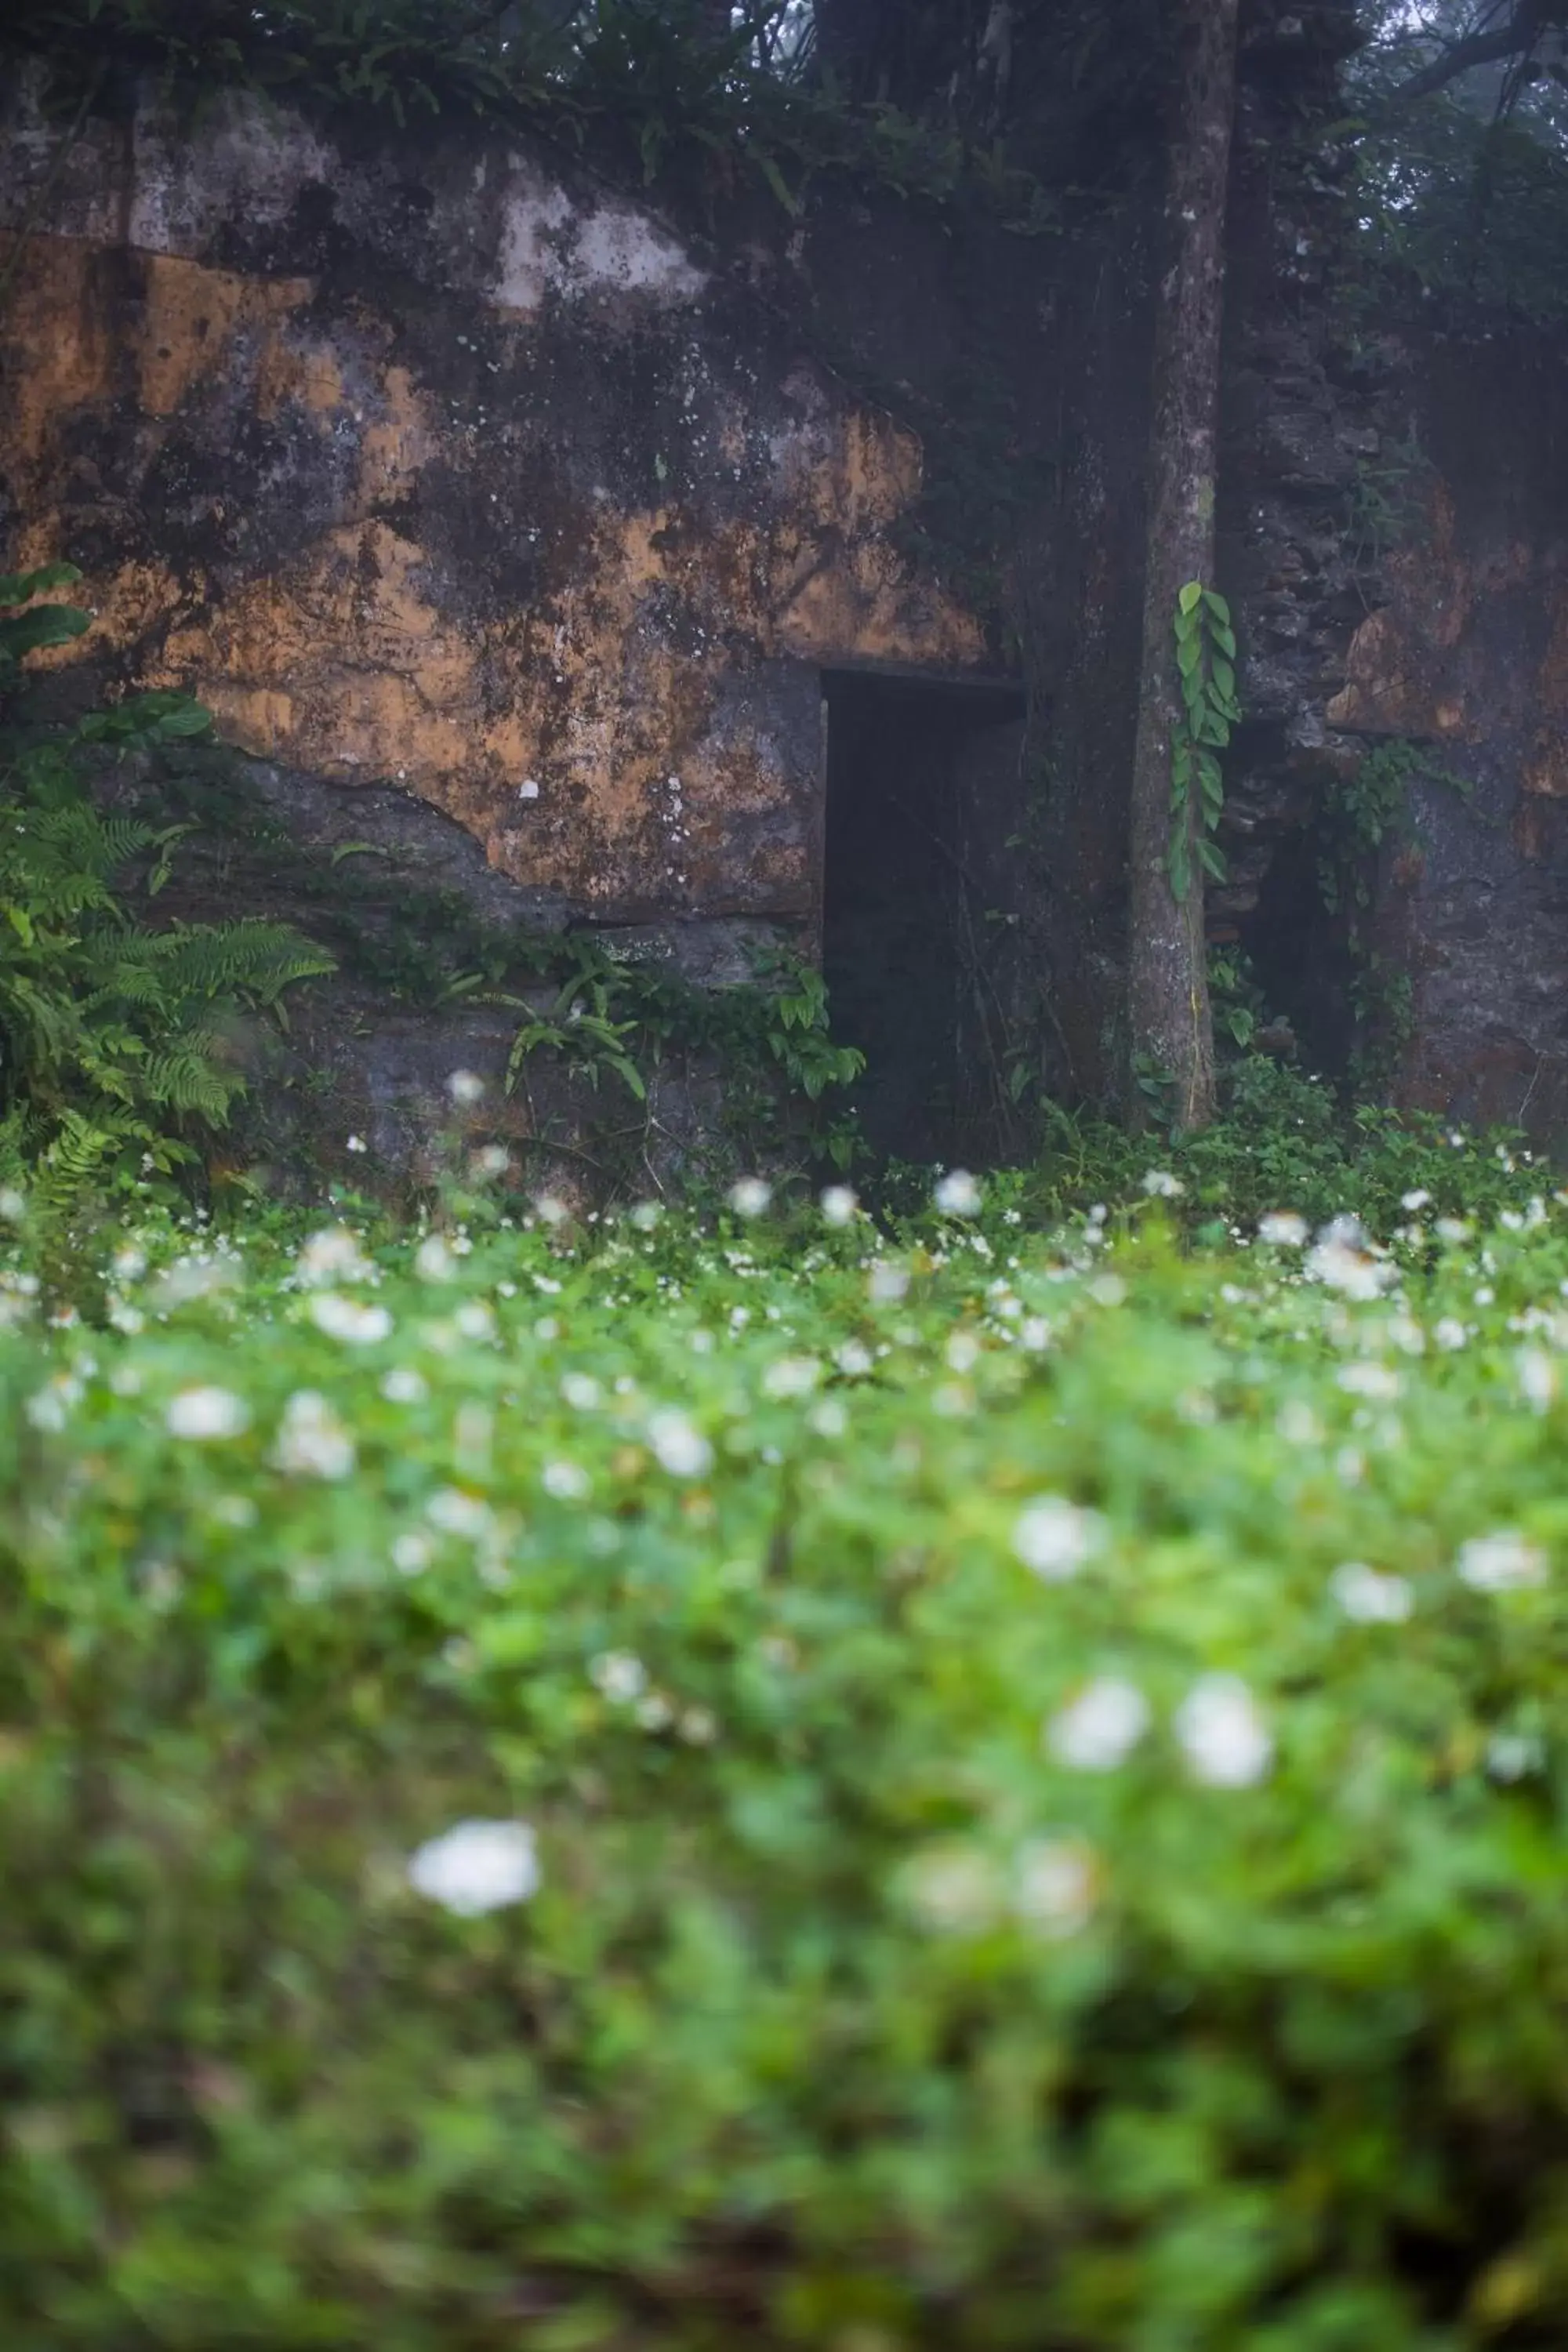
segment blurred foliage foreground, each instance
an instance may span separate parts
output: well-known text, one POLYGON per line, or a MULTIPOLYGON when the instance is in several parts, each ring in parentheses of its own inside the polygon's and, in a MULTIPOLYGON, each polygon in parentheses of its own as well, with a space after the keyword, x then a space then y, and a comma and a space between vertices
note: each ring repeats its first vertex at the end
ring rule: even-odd
POLYGON ((26 1201, 4 1195, 0 1580, 0 2338, 10 2352, 699 2350, 733 2346, 1362 2352, 1568 2341, 1568 1920, 1563 1692, 1568 1654, 1567 1210, 1535 1171, 1459 1142, 1446 1204, 1414 1184, 1379 1244, 1352 1223, 1308 1233, 1289 1204, 1240 1236, 1177 1245, 1178 1179, 1154 1168, 1126 1202, 1041 1224, 1012 1184, 951 1176, 908 1218, 874 1225, 843 1188, 786 1213, 752 1181, 703 1223, 645 1208, 575 1225, 552 1202, 395 1229, 353 1202, 320 1231, 262 1209, 230 1234, 146 1203, 102 1235, 96 1308, 49 1307, 29 1266, 26 1201))

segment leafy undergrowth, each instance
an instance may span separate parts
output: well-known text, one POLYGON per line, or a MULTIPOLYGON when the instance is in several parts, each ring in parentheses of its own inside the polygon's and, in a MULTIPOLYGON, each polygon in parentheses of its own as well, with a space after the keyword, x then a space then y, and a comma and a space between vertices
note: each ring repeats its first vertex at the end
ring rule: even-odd
POLYGON ((103 1243, 102 1313, 44 1312, 20 1241, 3 1281, 4 1526, 0 1539, 0 2339, 14 2352, 401 2351, 1028 2348, 1028 2352, 1358 2352, 1562 2344, 1568 2327, 1568 1915, 1563 1868, 1568 1209, 1527 1166, 1455 1150, 1484 1213, 1464 1221, 1414 1188, 1375 1244, 1352 1226, 1309 1235, 1281 1200, 1259 1236, 1178 1246, 1172 1175, 1052 1230, 1027 1222, 1019 1182, 946 1180, 939 1208, 879 1230, 840 1192, 786 1217, 753 1185, 707 1223, 645 1210, 591 1224, 543 1209, 401 1233, 351 1203, 318 1232, 259 1212, 228 1234, 136 1210, 103 1243))

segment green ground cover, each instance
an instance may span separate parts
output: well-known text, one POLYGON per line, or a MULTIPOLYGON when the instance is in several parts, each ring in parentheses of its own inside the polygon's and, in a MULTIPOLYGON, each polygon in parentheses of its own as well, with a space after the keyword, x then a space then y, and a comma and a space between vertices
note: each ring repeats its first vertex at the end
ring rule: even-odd
POLYGON ((68 1302, 10 1195, 0 1335, 0 2337, 10 2352, 705 2350, 710 2347, 1318 2352, 1560 2346, 1568 2333, 1568 1903, 1565 1899, 1568 1205, 1510 1150, 1426 1137, 1421 1183, 1385 1136, 1377 1232, 1203 1202, 1205 1163, 1145 1169, 1107 1204, 1049 1216, 1020 1179, 962 1181, 875 1223, 843 1192, 787 1210, 748 1187, 704 1217, 645 1207, 592 1222, 486 1199, 483 1171, 416 1229, 348 1200, 309 1220, 257 1208, 225 1229, 132 1199, 81 1253, 68 1302))

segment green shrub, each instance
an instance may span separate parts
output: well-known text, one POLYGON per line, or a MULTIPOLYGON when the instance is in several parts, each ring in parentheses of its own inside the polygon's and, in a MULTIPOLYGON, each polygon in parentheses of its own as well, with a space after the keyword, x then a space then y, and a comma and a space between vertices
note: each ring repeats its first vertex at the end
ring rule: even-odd
POLYGON ((728 2347, 1406 2352, 1559 2345, 1568 2326, 1562 1687, 1568 1631, 1562 1360, 1568 1237, 1555 1201, 1462 1232, 1417 1207, 1386 1258, 1350 1234, 1180 1255, 1158 1196, 1040 1233, 1005 1185, 976 1216, 927 1213, 896 1247, 835 1198, 832 1222, 482 1220, 421 1238, 365 1226, 308 1242, 275 1214, 225 1238, 148 1213, 105 1256, 106 1325, 37 1325, 23 1253, 3 1276, 0 1570, 0 2341, 19 2352, 728 2347), (429 1843, 465 1820, 511 1825, 490 1861, 518 1899, 467 1916, 437 1899, 429 1843))
MULTIPOLYGON (((207 732, 210 716, 186 696, 165 692, 138 696, 65 727, 25 731, 15 725, 0 742, 0 1162, 14 1178, 41 1160, 60 1200, 73 1200, 89 1184, 147 1164, 166 1172, 197 1160, 190 1136, 224 1125, 246 1082, 232 1045, 241 1010, 272 1005, 294 981, 331 970, 331 961, 289 927, 258 919, 154 929, 133 911, 129 877, 139 872, 146 897, 156 897, 184 827, 102 813, 91 793, 93 766, 207 732)), ((16 695, 25 654, 81 635, 89 617, 77 608, 43 599, 80 577, 68 564, 0 579, 0 702, 16 695)))

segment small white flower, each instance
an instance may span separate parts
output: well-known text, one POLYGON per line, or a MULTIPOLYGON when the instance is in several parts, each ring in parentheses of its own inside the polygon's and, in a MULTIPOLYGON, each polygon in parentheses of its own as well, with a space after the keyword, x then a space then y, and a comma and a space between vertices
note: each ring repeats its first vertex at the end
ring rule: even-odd
POLYGON ((839 1371, 848 1378, 862 1378, 873 1369, 874 1360, 869 1350, 858 1340, 851 1340, 844 1343, 836 1352, 835 1361, 839 1371))
POLYGON ((960 1934, 980 1932, 994 1919, 1005 1900, 999 1872, 989 1857, 972 1848, 953 1845, 934 1847, 913 1858, 901 1874, 904 1898, 924 1926, 937 1933, 960 1934))
POLYGON ((476 1342, 494 1338, 496 1327, 494 1312, 486 1301, 469 1298, 459 1305, 453 1317, 454 1327, 462 1337, 476 1342))
POLYGON ((446 1090, 455 1105, 460 1108, 472 1108, 482 1099, 486 1091, 486 1084, 483 1078, 471 1071, 460 1068, 452 1072, 446 1080, 446 1090))
POLYGON ((1497 1592, 1542 1584, 1546 1580, 1548 1565, 1544 1553, 1518 1531, 1503 1529, 1468 1539, 1459 1549, 1456 1570, 1461 1580, 1478 1591, 1497 1592))
POLYGON ((1174 1730, 1194 1779, 1215 1787, 1243 1787, 1256 1784, 1266 1776, 1273 1757, 1273 1742, 1247 1685, 1233 1675, 1217 1674, 1200 1678, 1177 1710, 1174 1730))
POLYGON ((1185 1188, 1182 1181, 1169 1171, 1152 1169, 1146 1171, 1142 1180, 1142 1187, 1145 1194, 1152 1198, 1174 1199, 1182 1195, 1185 1188))
POLYGON ((1145 1734, 1151 1719, 1150 1706, 1140 1688, 1124 1679, 1108 1676, 1092 1681, 1047 1724, 1046 1742, 1060 1761, 1078 1770, 1110 1771, 1122 1764, 1145 1734))
POLYGON ((250 1413, 245 1400, 231 1391, 216 1385, 203 1385, 182 1391, 171 1400, 166 1415, 166 1427, 172 1435, 184 1439, 205 1441, 231 1438, 241 1434, 249 1426, 250 1413))
POLYGON ((414 1257, 414 1272, 423 1280, 430 1282, 446 1282, 454 1278, 458 1270, 456 1260, 444 1235, 433 1232, 422 1241, 414 1257))
POLYGON ((964 1217, 978 1213, 982 1201, 981 1189, 974 1177, 966 1170, 956 1169, 942 1176, 934 1187, 932 1198, 936 1209, 943 1215, 964 1217))
POLYGON ((973 1370, 982 1353, 981 1341, 972 1330, 962 1328, 951 1335, 944 1350, 944 1357, 949 1368, 956 1373, 965 1375, 973 1370))
POLYGON ((494 1526, 494 1515, 488 1502, 459 1488, 448 1486, 437 1489, 426 1501, 424 1516, 440 1531, 466 1540, 478 1542, 489 1535, 494 1526))
POLYGON ((1519 1354, 1516 1368, 1521 1391, 1527 1403, 1537 1412, 1546 1412, 1555 1398, 1558 1388, 1558 1370, 1552 1360, 1539 1349, 1526 1349, 1519 1354))
POLYGON ((479 1149, 472 1154, 470 1164, 476 1178, 488 1181, 499 1179, 507 1173, 511 1164, 510 1153, 503 1144, 492 1143, 479 1149))
POLYGON ((761 1385, 763 1393, 773 1400, 793 1400, 810 1394, 819 1383, 822 1367, 812 1358, 785 1356, 771 1363, 763 1373, 761 1385))
POLYGON ((1342 1367, 1337 1374, 1337 1385, 1346 1392, 1382 1401, 1392 1401, 1401 1395, 1402 1382, 1399 1373, 1391 1368, 1377 1362, 1358 1362, 1342 1367))
POLYGON ((673 1476, 684 1478, 701 1476, 711 1467, 713 1457, 711 1446, 685 1413, 673 1408, 663 1408, 651 1414, 647 1424, 648 1442, 660 1465, 673 1476))
POLYGON ((556 1196, 548 1193, 537 1196, 533 1203, 534 1212, 540 1222, 552 1229, 557 1228, 567 1222, 571 1213, 567 1204, 556 1196))
POLYGON ((1016 1908, 1021 1917, 1046 1937, 1058 1940, 1079 1932, 1089 1921, 1095 1907, 1097 1874, 1092 1852, 1074 1839, 1052 1838, 1037 1841, 1021 1851, 1016 1866, 1016 1908))
POLYGON ((656 1229, 662 1218, 663 1209, 658 1202, 650 1200, 637 1202, 629 1212, 628 1220, 637 1231, 650 1233, 656 1229))
POLYGON ((1466 1347, 1468 1336, 1464 1324, 1452 1317, 1444 1317, 1434 1326, 1434 1338, 1439 1349, 1451 1352, 1466 1347))
POLYGON ((718 1736, 717 1717, 708 1706, 695 1705, 683 1709, 678 1720, 677 1728, 680 1738, 691 1745, 700 1746, 711 1745, 718 1736))
POLYGON ((357 1134, 351 1133, 346 1139, 346 1149, 352 1154, 363 1154, 368 1148, 363 1139, 357 1134))
POLYGON ((558 1499, 578 1501, 584 1499, 591 1491, 591 1480, 586 1471, 579 1465, 568 1460, 555 1460, 545 1465, 542 1474, 542 1484, 546 1493, 558 1499))
POLYGON ((286 1473, 312 1475, 333 1480, 348 1476, 355 1465, 355 1450, 352 1440, 328 1401, 317 1391, 300 1391, 289 1396, 272 1454, 276 1465, 286 1473))
POLYGON ((868 1276, 868 1291, 872 1303, 879 1305, 899 1304, 905 1297, 910 1287, 910 1276, 906 1268, 890 1261, 879 1260, 870 1266, 868 1276))
POLYGON ((845 1228, 853 1223, 858 1212, 858 1197, 853 1189, 846 1185, 833 1185, 825 1189, 820 1196, 820 1209, 825 1223, 833 1228, 845 1228))
POLYGON ((762 1215, 770 1205, 773 1196, 772 1186, 761 1177, 742 1177, 731 1186, 727 1197, 730 1207, 737 1216, 749 1219, 762 1215))
POLYGON ((1070 1580, 1104 1544, 1108 1526, 1100 1513, 1048 1494, 1036 1498, 1024 1508, 1014 1528, 1013 1547, 1019 1559, 1046 1582, 1070 1580))
POLYGON ((1405 1622, 1412 1613, 1415 1596, 1406 1579, 1380 1571, 1362 1562, 1345 1562, 1337 1567, 1331 1575, 1330 1587, 1335 1601, 1346 1617, 1359 1623, 1387 1623, 1405 1622))
POLYGON ((420 1847, 408 1863, 408 1880, 415 1890, 461 1917, 478 1916, 529 1899, 542 1884, 534 1830, 526 1822, 474 1821, 460 1822, 447 1832, 420 1847))
POLYGON ((650 1692, 637 1703, 636 1718, 642 1728, 657 1733, 668 1728, 673 1719, 674 1710, 669 1701, 660 1692, 650 1692))
POLYGON ((1308 1276, 1355 1301, 1367 1301, 1376 1297, 1397 1277, 1395 1269, 1373 1255, 1364 1232, 1356 1219, 1342 1215, 1324 1228, 1304 1263, 1308 1276))
POLYGON ((333 1292, 319 1292, 310 1301, 310 1318, 324 1334, 350 1345, 374 1345, 390 1336, 394 1319, 386 1307, 360 1302, 333 1292))
POLYGON ((1294 1212, 1276 1212, 1264 1215, 1258 1228, 1259 1241, 1269 1245, 1286 1247, 1300 1247, 1305 1244, 1309 1237, 1309 1227, 1305 1219, 1294 1212))
POLYGON ((1486 1750, 1486 1768, 1489 1775, 1500 1781, 1513 1782, 1542 1769, 1546 1759, 1545 1742, 1537 1735, 1511 1732, 1495 1732, 1489 1740, 1486 1750))
POLYGON ((336 1283, 353 1283, 374 1278, 375 1268, 362 1252, 358 1236, 347 1227, 341 1225, 321 1230, 310 1237, 302 1246, 294 1264, 294 1280, 302 1287, 312 1288, 336 1283))
POLYGON ((1429 1189, 1419 1187, 1405 1192, 1401 1197, 1401 1204, 1404 1210, 1413 1213, 1429 1205, 1432 1198, 1429 1189))
POLYGON ((412 1405, 423 1402, 429 1394, 427 1382, 416 1370, 409 1367, 395 1367, 385 1373, 380 1384, 381 1393, 390 1402, 412 1405))
POLYGON ((592 1411, 597 1407, 603 1396, 598 1381, 590 1375, 574 1370, 563 1376, 560 1385, 561 1393, 564 1401, 577 1411, 592 1411))
POLYGON ((828 1397, 820 1402, 811 1409, 806 1417, 808 1426, 817 1434, 832 1440, 845 1435, 848 1426, 848 1414, 843 1403, 836 1397, 828 1397))
POLYGON ((395 1568, 404 1576, 415 1576, 428 1566, 433 1556, 432 1547, 428 1538, 415 1529, 397 1536, 391 1548, 391 1555, 395 1568))
POLYGON ((0 1187, 0 1221, 15 1225, 24 1223, 27 1211, 26 1195, 15 1186, 0 1187))
POLYGON ((597 1655, 591 1661, 588 1671, 590 1679, 602 1695, 615 1704, 630 1705, 642 1696, 647 1686, 647 1671, 641 1661, 630 1653, 608 1652, 597 1655))

